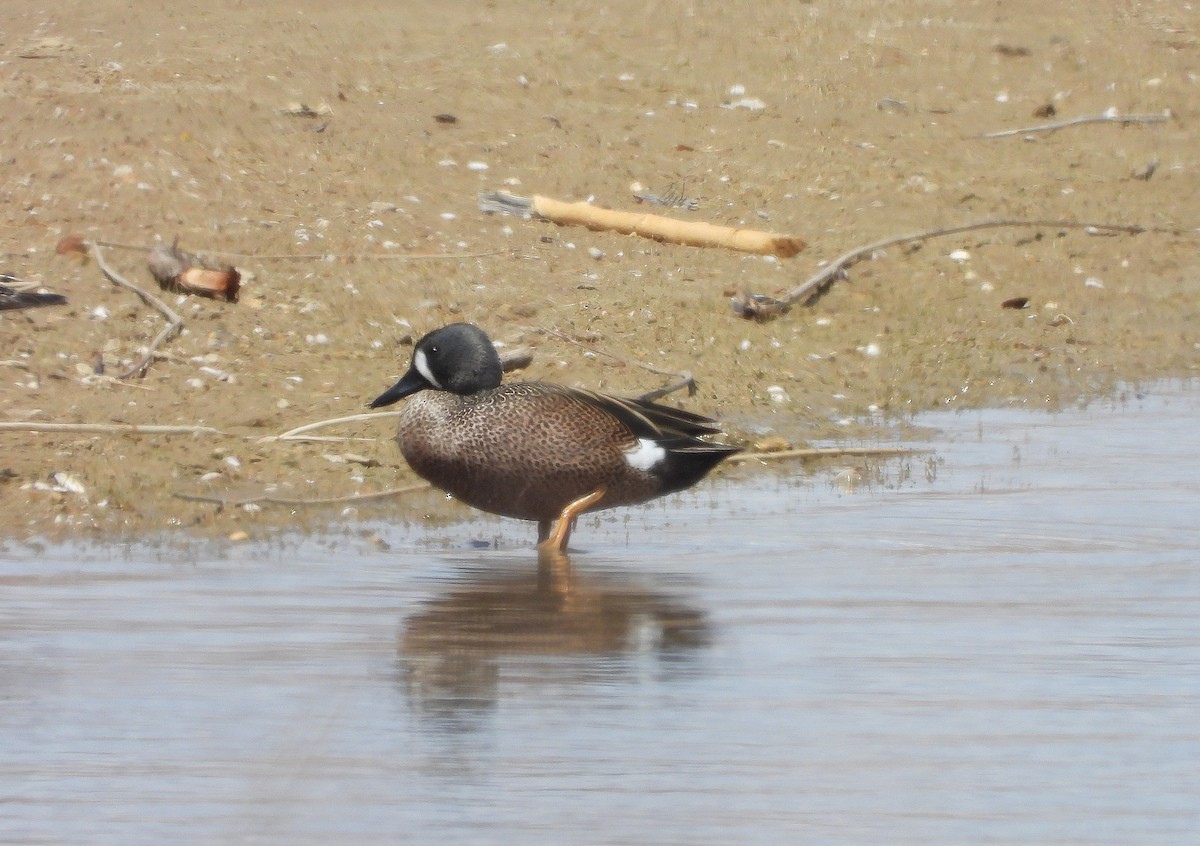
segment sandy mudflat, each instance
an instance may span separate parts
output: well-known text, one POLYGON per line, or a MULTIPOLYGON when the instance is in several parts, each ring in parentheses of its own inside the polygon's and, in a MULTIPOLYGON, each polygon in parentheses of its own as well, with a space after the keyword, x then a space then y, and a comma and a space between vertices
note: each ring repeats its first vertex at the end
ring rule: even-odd
MULTIPOLYGON (((761 324, 734 315, 728 297, 737 290, 779 294, 847 250, 891 235, 991 218, 1088 221, 1184 229, 1200 226, 1200 19, 1176 2, 632 3, 439 3, 435 14, 414 4, 214 3, 140 11, 110 0, 45 4, 16 0, 0 8, 0 88, 5 110, 0 182, 0 269, 68 296, 69 306, 0 314, 0 422, 208 425, 222 435, 113 435, 0 431, 0 537, 111 535, 175 529, 253 533, 299 519, 289 507, 223 508, 174 498, 175 492, 334 498, 410 482, 384 419, 321 432, 369 441, 259 442, 305 422, 358 413, 406 367, 413 337, 452 320, 474 320, 505 344, 532 346, 535 360, 523 375, 634 395, 671 381, 627 361, 696 374, 700 393, 677 401, 724 418, 735 438, 889 440, 909 412, 937 407, 1017 404, 1051 408, 1108 395, 1117 382, 1196 374, 1200 359, 1200 238, 1193 234, 1100 235, 1052 226, 985 230, 894 249, 854 268, 818 302, 761 324), (697 209, 663 211, 677 217, 798 234, 810 247, 797 257, 777 260, 480 214, 476 192, 500 189, 635 209, 630 183, 699 200, 697 209), (230 258, 247 276, 239 304, 165 295, 186 325, 142 379, 121 383, 92 376, 97 362, 119 374, 163 327, 161 316, 103 279, 96 266, 53 252, 66 233, 134 246, 177 237, 186 249, 230 258), (1168 122, 1087 125, 985 141, 981 133, 1105 113, 1172 116, 1168 122), (1000 306, 1016 296, 1030 300, 1023 311, 1000 306), (595 351, 563 341, 551 328, 581 340, 595 351)), ((131 280, 155 290, 141 251, 113 248, 106 257, 131 280)), ((429 495, 392 508, 413 515, 462 513, 429 495)), ((314 514, 340 520, 340 507, 314 514)))

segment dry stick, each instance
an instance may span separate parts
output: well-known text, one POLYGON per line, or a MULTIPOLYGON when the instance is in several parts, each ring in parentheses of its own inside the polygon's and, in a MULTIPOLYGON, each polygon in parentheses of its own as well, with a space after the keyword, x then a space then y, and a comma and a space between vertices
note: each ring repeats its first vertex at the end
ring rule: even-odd
POLYGON ((482 212, 513 214, 525 217, 535 216, 560 225, 581 225, 593 230, 614 231, 624 234, 633 234, 665 242, 704 247, 720 247, 746 252, 792 257, 807 247, 803 239, 781 234, 693 221, 683 221, 664 216, 607 209, 584 202, 566 202, 538 195, 528 198, 501 192, 478 194, 478 205, 482 212))
MULTIPOLYGON (((285 440, 290 441, 332 442, 351 441, 359 441, 374 442, 375 438, 304 436, 304 433, 328 426, 351 422, 356 422, 395 417, 394 411, 364 413, 319 421, 303 425, 278 435, 262 437, 258 442, 263 443, 285 440)), ((533 356, 532 350, 523 347, 500 353, 503 372, 508 372, 528 366, 533 356)))
POLYGON ((90 242, 90 249, 101 271, 111 282, 134 292, 146 303, 160 311, 168 321, 168 324, 151 343, 140 361, 117 378, 122 380, 143 375, 153 360, 156 349, 181 330, 183 324, 182 318, 161 300, 130 282, 118 274, 105 262, 100 246, 95 242, 90 242))
POLYGON ((674 377, 681 381, 664 388, 642 395, 639 399, 651 401, 683 388, 687 388, 690 397, 696 393, 696 382, 690 371, 675 371, 658 368, 648 363, 633 359, 627 359, 583 343, 556 329, 545 327, 538 327, 539 331, 555 337, 595 354, 605 356, 624 365, 631 365, 636 366, 658 375, 674 377))
POLYGON ((793 449, 770 452, 739 453, 726 458, 726 462, 738 463, 762 460, 763 461, 802 458, 859 456, 864 457, 881 457, 910 455, 931 452, 930 449, 894 447, 833 447, 825 448, 793 449))
POLYGON ((266 495, 240 497, 174 492, 175 497, 189 501, 206 502, 227 506, 238 506, 250 504, 299 505, 323 505, 365 501, 386 498, 429 488, 429 483, 423 482, 374 493, 353 494, 340 497, 309 499, 299 499, 278 497, 266 495))
POLYGON ((395 418, 395 411, 387 411, 383 412, 371 412, 313 422, 295 428, 278 435, 262 437, 258 443, 271 442, 285 440, 314 440, 327 441, 350 440, 371 441, 376 439, 370 438, 337 438, 315 437, 300 437, 305 433, 321 428, 344 423, 365 421, 383 418, 395 418))
MULTIPOLYGON (((373 254, 369 253, 353 254, 245 254, 202 249, 198 252, 205 256, 215 256, 228 259, 247 260, 303 260, 308 261, 319 260, 356 261, 365 260, 412 261, 478 258, 518 252, 519 248, 510 248, 473 253, 419 254, 373 254)), ((97 240, 89 242, 95 246, 133 251, 148 252, 153 247, 97 240)))
POLYGON ((1130 115, 1126 116, 1110 115, 1100 115, 1080 117, 1064 121, 1017 129, 985 133, 978 137, 986 139, 991 139, 1014 136, 1038 132, 1051 132, 1074 126, 1095 123, 1118 123, 1122 124, 1141 123, 1153 123, 1169 121, 1170 115, 1130 115))
POLYGON ((0 431, 59 432, 138 435, 143 434, 205 434, 226 435, 220 430, 212 427, 192 425, 149 425, 127 424, 94 424, 48 423, 23 421, 25 422, 0 422, 0 431))
POLYGON ((743 295, 743 299, 735 303, 735 311, 741 306, 754 316, 776 313, 799 301, 808 299, 832 283, 850 267, 881 249, 905 243, 988 228, 1017 227, 1069 228, 1137 234, 1148 232, 1156 232, 1179 235, 1195 233, 1185 229, 1116 224, 1044 220, 993 219, 947 228, 937 228, 900 236, 886 238, 852 250, 835 259, 817 274, 778 299, 757 295, 743 295), (760 302, 747 304, 747 296, 759 298, 760 302))

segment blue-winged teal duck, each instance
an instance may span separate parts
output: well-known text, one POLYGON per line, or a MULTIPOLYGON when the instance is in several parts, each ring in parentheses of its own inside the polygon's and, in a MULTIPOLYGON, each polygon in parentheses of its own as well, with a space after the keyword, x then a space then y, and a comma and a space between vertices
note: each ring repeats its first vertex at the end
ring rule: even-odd
POLYGON ((397 440, 405 459, 419 475, 469 505, 495 514, 538 522, 542 548, 564 551, 575 517, 584 512, 643 502, 691 486, 739 448, 703 441, 699 437, 720 432, 711 418, 644 400, 619 398, 545 382, 518 382, 501 385, 502 368, 498 354, 486 334, 473 324, 457 323, 433 331, 417 342, 409 371, 391 388, 370 403, 374 409, 413 395, 400 413, 397 440))

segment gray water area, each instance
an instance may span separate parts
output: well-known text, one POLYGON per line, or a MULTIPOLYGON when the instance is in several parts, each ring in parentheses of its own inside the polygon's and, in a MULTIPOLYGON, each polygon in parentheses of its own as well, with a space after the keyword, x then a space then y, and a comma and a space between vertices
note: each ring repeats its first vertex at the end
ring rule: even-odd
POLYGON ((0 565, 0 843, 267 844, 1200 843, 1200 383, 1163 384, 1062 414, 1009 410, 924 415, 918 422, 938 429, 931 454, 871 463, 860 484, 845 486, 847 460, 816 472, 736 473, 648 507, 586 518, 575 535, 571 572, 538 565, 528 525, 482 518, 438 533, 377 523, 387 550, 357 533, 180 551, 171 546, 4 547, 0 565))

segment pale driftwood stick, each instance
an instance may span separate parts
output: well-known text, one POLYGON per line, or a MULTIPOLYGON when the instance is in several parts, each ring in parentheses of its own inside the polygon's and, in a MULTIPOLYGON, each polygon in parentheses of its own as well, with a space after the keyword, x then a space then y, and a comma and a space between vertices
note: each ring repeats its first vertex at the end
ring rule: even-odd
POLYGON ((770 452, 739 453, 725 458, 726 462, 741 463, 760 460, 765 461, 791 459, 841 457, 883 457, 900 456, 924 453, 932 451, 928 449, 896 447, 833 447, 823 448, 793 449, 770 452))
POLYGON ((1131 115, 1125 116, 1104 114, 1104 115, 1085 116, 1063 121, 1010 130, 985 133, 978 137, 986 139, 1000 138, 1040 132, 1053 132, 1061 129, 1080 125, 1098 123, 1117 123, 1121 124, 1166 122, 1170 119, 1170 115, 1131 115))
POLYGON ((533 216, 562 225, 581 225, 594 230, 611 231, 691 246, 726 248, 746 252, 792 257, 807 247, 802 239, 787 235, 693 221, 683 221, 664 216, 600 208, 585 202, 565 202, 538 195, 528 198, 498 192, 478 194, 479 209, 486 213, 505 213, 528 217, 533 216))
POLYGON ((948 228, 936 228, 899 236, 889 237, 849 251, 835 259, 813 277, 778 298, 745 292, 733 300, 734 312, 746 317, 765 318, 785 311, 794 303, 811 300, 844 274, 847 269, 878 251, 895 245, 983 229, 1009 227, 1062 228, 1133 234, 1152 232, 1178 235, 1197 234, 1197 230, 1136 225, 1049 220, 991 219, 948 228))
POLYGON ((110 281, 135 293, 146 303, 159 311, 168 320, 168 324, 151 343, 140 361, 117 378, 122 380, 143 375, 153 360, 156 349, 181 330, 183 323, 182 318, 161 300, 125 279, 105 262, 100 246, 95 242, 90 242, 90 249, 101 271, 110 281))
POLYGON ((284 498, 266 495, 240 497, 174 492, 175 497, 189 501, 206 502, 227 506, 237 506, 260 503, 291 506, 302 505, 323 505, 365 501, 387 498, 429 488, 429 483, 422 482, 399 488, 395 488, 375 493, 353 494, 340 497, 309 499, 284 498))
POLYGON ((806 245, 802 239, 787 235, 695 221, 683 221, 658 215, 603 209, 584 202, 566 202, 536 195, 532 199, 533 210, 538 216, 563 225, 581 225, 594 230, 610 230, 689 246, 725 248, 744 252, 791 257, 803 250, 806 245))
POLYGON ((98 424, 92 423, 73 424, 69 423, 34 422, 27 421, 17 422, 0 422, 0 431, 55 432, 138 435, 143 434, 188 434, 193 435, 202 434, 225 435, 221 430, 207 426, 179 425, 98 424))

